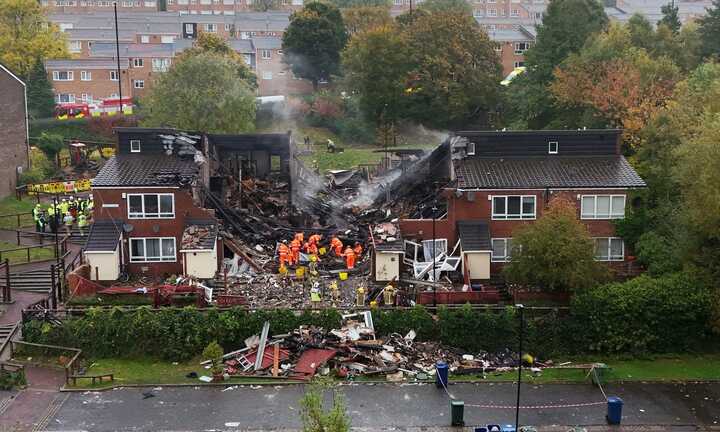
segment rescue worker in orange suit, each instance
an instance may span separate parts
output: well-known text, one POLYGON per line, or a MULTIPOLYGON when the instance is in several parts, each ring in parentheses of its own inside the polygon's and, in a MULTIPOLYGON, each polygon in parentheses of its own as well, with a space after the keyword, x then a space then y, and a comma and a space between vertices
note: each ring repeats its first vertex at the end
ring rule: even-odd
POLYGON ((318 245, 315 243, 310 243, 307 243, 307 247, 306 252, 307 253, 311 256, 315 256, 317 261, 319 261, 318 245))
POLYGON ((318 234, 313 234, 309 236, 308 241, 310 244, 314 244, 317 246, 319 246, 322 239, 322 235, 318 234))
POLYGON ((279 245, 278 250, 280 268, 286 265, 291 263, 289 253, 290 255, 290 251, 285 241, 279 245))
POLYGON ((299 232, 295 234, 295 239, 298 240, 301 245, 304 243, 304 234, 303 232, 299 232))
POLYGON ((350 270, 354 268, 356 257, 355 253, 352 248, 348 245, 343 255, 345 257, 347 270, 350 270))
POLYGON ((296 238, 292 240, 290 244, 291 258, 291 263, 296 265, 299 263, 300 253, 301 243, 298 239, 297 236, 296 238))
POLYGON ((339 257, 343 256, 342 249, 343 251, 343 244, 341 240, 337 237, 336 236, 332 238, 330 245, 332 247, 334 252, 337 257, 339 257))
POLYGON ((360 257, 363 251, 362 245, 358 242, 356 242, 353 249, 354 252, 358 259, 360 257))

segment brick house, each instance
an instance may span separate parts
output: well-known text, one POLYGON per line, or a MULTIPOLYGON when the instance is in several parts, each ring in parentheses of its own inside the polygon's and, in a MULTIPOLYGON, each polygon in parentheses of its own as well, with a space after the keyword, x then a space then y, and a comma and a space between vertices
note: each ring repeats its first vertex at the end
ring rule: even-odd
MULTIPOLYGON (((555 197, 562 197, 577 203, 577 215, 595 240, 597 260, 606 262, 621 272, 626 267, 629 255, 622 238, 617 236, 612 220, 624 218, 630 191, 646 185, 620 152, 620 130, 573 130, 569 131, 478 131, 458 132, 445 143, 448 147, 447 167, 451 186, 444 188, 443 195, 447 201, 447 214, 435 221, 435 238, 447 239, 449 253, 458 240, 464 283, 483 284, 500 272, 505 262, 511 259, 513 231, 519 227, 531 223, 542 216, 546 204, 555 197)), ((405 239, 432 239, 433 223, 430 219, 400 220, 402 234, 405 239)))
POLYGON ((213 278, 222 258, 222 249, 218 234, 218 226, 213 211, 202 207, 197 188, 208 174, 208 165, 203 156, 201 137, 166 129, 118 128, 117 155, 108 160, 93 181, 93 192, 95 203, 95 220, 86 245, 85 258, 90 265, 92 278, 102 280, 116 280, 123 268, 130 274, 143 274, 155 277, 174 274, 180 275, 187 274, 202 278, 213 278), (185 231, 193 233, 191 245, 182 239, 185 231), (196 232, 204 233, 199 239, 196 232))
POLYGON ((499 54, 500 60, 503 70, 503 76, 506 76, 516 68, 524 66, 524 53, 535 43, 535 37, 534 28, 527 27, 519 25, 516 29, 504 29, 487 31, 490 39, 496 43, 495 51, 499 54))
POLYGON ((0 63, 0 98, 3 102, 3 113, 0 117, 0 129, 2 133, 0 141, 0 177, 4 180, 0 181, 0 198, 10 195, 15 193, 18 175, 24 170, 28 168, 29 155, 28 134, 26 88, 25 83, 0 63))
MULTIPOLYGON (((76 60, 46 60, 45 66, 55 94, 55 103, 91 102, 106 98, 118 98, 118 86, 117 63, 114 59, 78 59, 76 60)), ((127 91, 132 85, 129 72, 129 63, 127 59, 120 59, 120 76, 123 92, 123 97, 131 97, 133 92, 127 91)))

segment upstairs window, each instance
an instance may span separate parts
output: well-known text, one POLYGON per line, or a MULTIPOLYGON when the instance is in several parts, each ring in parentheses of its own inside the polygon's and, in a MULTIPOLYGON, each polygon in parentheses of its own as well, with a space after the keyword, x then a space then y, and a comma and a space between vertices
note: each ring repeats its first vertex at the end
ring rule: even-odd
POLYGON ((526 51, 529 49, 530 45, 528 42, 517 42, 513 45, 515 46, 514 54, 517 55, 522 55, 526 51))
POLYGON ((128 194, 128 218, 133 219, 162 218, 174 218, 174 194, 128 194))
POLYGON ((142 58, 134 58, 133 61, 133 67, 136 68, 141 68, 144 66, 144 62, 142 58))
POLYGON ((466 150, 467 155, 475 155, 475 143, 473 142, 468 142, 467 147, 467 152, 466 150))
POLYGON ((261 50, 261 58, 267 60, 271 59, 271 51, 266 49, 262 49, 264 50, 261 50))
POLYGON ((90 71, 81 71, 80 76, 81 81, 91 81, 92 78, 91 73, 90 71))
POLYGON ((536 197, 533 195, 525 196, 492 196, 492 219, 496 220, 519 219, 535 219, 536 215, 536 197))
POLYGON ((583 195, 581 198, 581 219, 623 219, 625 214, 625 195, 583 195))
POLYGON ((56 81, 72 81, 73 79, 73 71, 53 71, 53 80, 56 81))
POLYGON ((548 153, 551 154, 558 154, 559 146, 557 141, 552 141, 548 143, 548 153))
POLYGON ((141 141, 139 140, 130 140, 130 152, 133 153, 139 153, 141 150, 141 141))
POLYGON ((118 79, 118 75, 116 70, 111 70, 110 73, 110 80, 113 81, 117 81, 118 79))

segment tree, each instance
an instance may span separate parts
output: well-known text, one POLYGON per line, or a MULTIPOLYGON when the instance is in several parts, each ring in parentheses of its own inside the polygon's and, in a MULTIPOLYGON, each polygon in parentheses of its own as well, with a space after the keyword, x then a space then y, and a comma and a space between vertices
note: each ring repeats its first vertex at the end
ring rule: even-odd
POLYGON ((347 37, 341 13, 337 7, 328 4, 317 2, 308 3, 302 10, 293 13, 290 18, 290 22, 283 36, 282 46, 285 54, 284 61, 290 65, 294 74, 298 77, 307 79, 311 81, 316 91, 320 80, 330 81, 333 75, 337 75, 340 70, 340 53, 347 43, 347 37))
POLYGON ((376 126, 382 126, 381 123, 394 122, 402 115, 401 103, 404 96, 405 85, 411 65, 410 53, 406 45, 402 34, 396 26, 390 25, 365 31, 353 37, 343 54, 343 65, 347 84, 358 96, 361 110, 367 119, 374 122, 376 126))
POLYGON ((470 122, 483 123, 482 116, 496 109, 499 99, 499 83, 501 79, 501 67, 494 49, 494 44, 471 16, 458 13, 437 12, 430 14, 418 14, 412 25, 403 27, 413 67, 410 71, 406 82, 405 97, 405 118, 433 127, 443 128, 467 126, 470 122))
POLYGON ((265 12, 273 10, 277 10, 280 9, 282 4, 280 0, 254 0, 251 6, 253 10, 261 12, 265 12))
POLYGON ((594 244, 587 227, 578 220, 576 207, 568 200, 557 198, 552 200, 542 216, 533 224, 524 226, 513 232, 512 260, 505 267, 503 272, 509 282, 527 286, 533 286, 549 291, 575 291, 595 286, 605 279, 607 270, 603 265, 594 260, 594 244))
POLYGON ((60 167, 59 154, 62 149, 65 148, 65 144, 63 135, 46 132, 42 132, 36 141, 36 146, 45 153, 48 158, 56 162, 56 166, 60 167))
POLYGON ((668 27, 674 34, 678 33, 682 25, 680 21, 678 13, 679 7, 672 2, 661 7, 662 19, 658 21, 658 25, 664 25, 668 27))
POLYGON ((387 6, 358 6, 350 8, 343 9, 342 14, 346 29, 349 36, 368 30, 379 27, 392 25, 393 21, 391 17, 387 6))
POLYGON ((202 53, 175 62, 168 72, 161 75, 148 95, 143 101, 143 125, 151 127, 168 126, 188 130, 210 133, 239 133, 254 130, 255 102, 254 92, 249 83, 239 77, 237 63, 213 53, 202 53))
POLYGON ((55 105, 54 99, 54 95, 51 83, 48 79, 46 70, 42 59, 37 59, 33 68, 30 72, 26 80, 27 92, 28 116, 35 119, 52 117, 55 105))
POLYGON ((472 15, 472 9, 469 3, 465 0, 427 0, 420 4, 420 8, 428 11, 432 13, 439 12, 447 12, 462 13, 472 15))
POLYGON ((44 10, 36 0, 0 0, 0 62, 21 77, 27 77, 38 59, 48 59, 67 58, 69 54, 67 49, 65 36, 56 25, 49 21, 44 10))
POLYGON ((601 30, 607 25, 608 19, 601 4, 594 0, 551 0, 544 14, 542 24, 538 26, 536 42, 525 54, 526 73, 522 80, 514 80, 507 92, 523 94, 525 98, 509 96, 509 101, 518 101, 520 105, 511 105, 507 107, 508 120, 531 129, 542 129, 549 125, 562 128, 576 126, 572 123, 578 113, 573 111, 560 111, 553 104, 552 98, 546 90, 547 85, 553 80, 553 71, 566 57, 582 48, 588 36, 601 30))
POLYGON ((253 88, 257 88, 257 78, 254 72, 248 66, 244 58, 228 45, 227 41, 216 34, 211 33, 201 32, 196 40, 190 48, 186 49, 176 56, 175 63, 205 53, 214 54, 225 58, 233 62, 236 66, 238 76, 241 80, 245 81, 253 88))
POLYGON ((332 408, 326 412, 323 407, 323 400, 324 386, 314 384, 309 387, 300 401, 301 411, 301 417, 303 424, 303 432, 349 432, 351 427, 350 420, 346 412, 345 401, 341 394, 333 392, 332 408))
POLYGON ((698 19, 700 37, 702 42, 702 47, 701 49, 703 57, 709 57, 713 56, 720 57, 720 0, 713 0, 711 8, 706 9, 706 15, 698 19))

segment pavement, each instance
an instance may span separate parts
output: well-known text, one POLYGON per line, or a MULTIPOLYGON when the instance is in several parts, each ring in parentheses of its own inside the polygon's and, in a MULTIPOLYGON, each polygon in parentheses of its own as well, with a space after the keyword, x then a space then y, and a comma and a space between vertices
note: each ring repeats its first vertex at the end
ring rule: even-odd
MULTIPOLYGON (((303 393, 303 386, 245 386, 227 387, 189 387, 121 388, 104 392, 86 392, 72 393, 64 400, 54 416, 47 419, 46 429, 53 431, 201 431, 298 430, 302 427, 298 403, 303 393)), ((609 430, 660 431, 720 430, 720 383, 661 384, 632 383, 620 385, 609 385, 605 390, 608 396, 619 396, 624 400, 623 429, 606 427, 606 405, 599 389, 588 384, 556 385, 522 385, 522 397, 520 417, 521 424, 545 426, 539 430, 568 430, 567 425, 587 425, 591 431, 609 430)), ((335 388, 344 394, 353 427, 359 430, 385 430, 418 431, 449 430, 450 418, 449 398, 445 391, 430 384, 350 384, 335 388)), ((510 383, 451 384, 448 391, 452 396, 465 402, 465 421, 467 426, 491 423, 505 424, 514 422, 516 387, 510 383)), ((330 402, 330 393, 326 392, 326 402, 330 402)))
POLYGON ((64 374, 63 370, 29 366, 25 368, 28 387, 19 391, 0 391, 0 431, 28 431, 43 430, 48 418, 53 415, 70 394, 59 392, 59 388, 64 382, 64 374))

